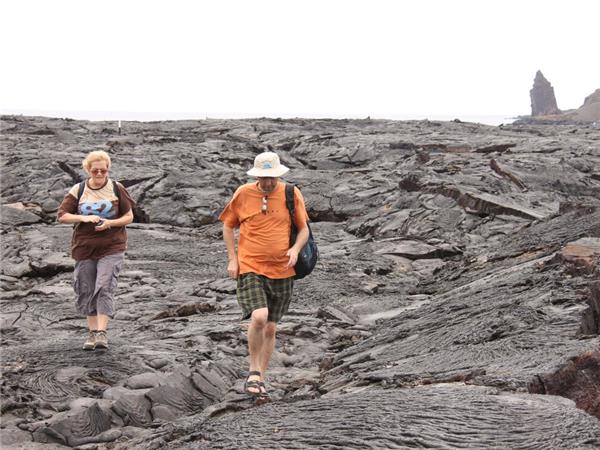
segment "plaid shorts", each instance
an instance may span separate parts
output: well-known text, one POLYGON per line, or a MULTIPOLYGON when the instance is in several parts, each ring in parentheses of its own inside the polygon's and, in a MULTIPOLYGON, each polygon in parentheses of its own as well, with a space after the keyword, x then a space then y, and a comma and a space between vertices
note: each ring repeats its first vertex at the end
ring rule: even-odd
POLYGON ((288 309, 292 296, 294 278, 292 277, 281 279, 271 279, 264 276, 253 273, 245 273, 238 276, 237 287, 237 296, 238 302, 242 310, 242 320, 249 318, 254 310, 261 308, 268 308, 268 321, 279 322, 288 309))

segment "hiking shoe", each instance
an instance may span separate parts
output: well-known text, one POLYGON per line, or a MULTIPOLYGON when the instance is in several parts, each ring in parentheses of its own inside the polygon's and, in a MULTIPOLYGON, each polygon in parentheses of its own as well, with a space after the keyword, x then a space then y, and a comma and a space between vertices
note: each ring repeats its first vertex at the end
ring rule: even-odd
POLYGON ((91 330, 90 329, 88 336, 88 337, 83 345, 83 350, 94 350, 96 346, 96 332, 91 330))
POLYGON ((95 335, 95 348, 100 348, 107 349, 108 347, 108 342, 106 332, 105 330, 98 330, 95 335))

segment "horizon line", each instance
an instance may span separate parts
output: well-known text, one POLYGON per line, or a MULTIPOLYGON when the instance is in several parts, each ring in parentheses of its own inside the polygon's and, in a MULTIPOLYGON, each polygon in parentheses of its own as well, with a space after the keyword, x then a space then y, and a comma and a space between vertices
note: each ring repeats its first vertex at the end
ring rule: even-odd
POLYGON ((65 119, 84 120, 96 122, 113 121, 132 121, 147 122, 177 120, 208 120, 212 119, 227 120, 254 119, 264 118, 273 119, 308 119, 323 120, 327 119, 344 120, 429 120, 450 121, 454 120, 469 121, 468 119, 487 119, 495 124, 504 123, 501 121, 513 121, 525 115, 511 114, 496 114, 484 113, 480 114, 466 113, 453 114, 443 113, 387 113, 381 114, 373 113, 369 114, 347 113, 306 113, 302 115, 291 113, 275 114, 253 113, 185 112, 163 111, 118 111, 84 110, 36 109, 14 108, 16 109, 0 109, 0 115, 15 115, 65 119))

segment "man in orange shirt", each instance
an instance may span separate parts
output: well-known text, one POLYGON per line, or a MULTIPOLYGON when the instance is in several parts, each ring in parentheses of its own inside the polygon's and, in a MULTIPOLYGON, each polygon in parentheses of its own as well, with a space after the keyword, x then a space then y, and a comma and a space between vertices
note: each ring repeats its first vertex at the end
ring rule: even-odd
POLYGON ((302 195, 298 189, 294 188, 295 221, 299 232, 296 241, 290 248, 291 219, 285 198, 285 184, 278 178, 290 170, 280 163, 278 155, 272 152, 265 152, 256 156, 253 168, 246 173, 251 176, 257 177, 257 181, 240 186, 219 217, 223 224, 223 237, 228 253, 228 275, 237 281, 237 298, 242 311, 242 319, 250 318, 248 337, 250 368, 244 387, 246 392, 261 402, 270 400, 264 383, 267 368, 275 345, 276 325, 288 309, 292 294, 296 263, 299 252, 307 241, 309 234, 307 223, 308 217, 302 195), (234 230, 239 226, 239 241, 236 253, 234 230))

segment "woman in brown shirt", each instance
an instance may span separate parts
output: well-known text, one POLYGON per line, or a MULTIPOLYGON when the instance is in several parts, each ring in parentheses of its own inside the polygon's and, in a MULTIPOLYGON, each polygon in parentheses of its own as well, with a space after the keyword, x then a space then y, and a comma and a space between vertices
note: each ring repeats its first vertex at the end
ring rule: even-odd
POLYGON ((97 348, 109 348, 106 333, 109 320, 114 314, 114 296, 127 245, 127 235, 125 227, 133 221, 133 201, 126 190, 121 184, 109 179, 108 174, 111 164, 110 156, 105 151, 93 151, 87 155, 82 164, 84 171, 90 176, 87 180, 72 187, 65 197, 59 208, 57 216, 59 223, 74 224, 71 246, 72 257, 76 260, 74 274, 74 287, 77 311, 86 316, 89 330, 88 337, 83 346, 83 350, 93 350, 97 348))

